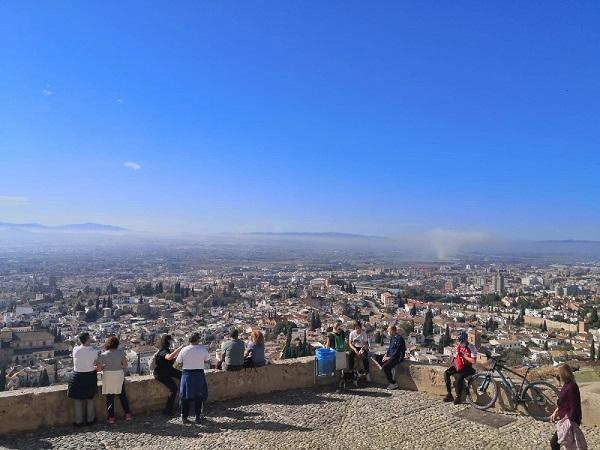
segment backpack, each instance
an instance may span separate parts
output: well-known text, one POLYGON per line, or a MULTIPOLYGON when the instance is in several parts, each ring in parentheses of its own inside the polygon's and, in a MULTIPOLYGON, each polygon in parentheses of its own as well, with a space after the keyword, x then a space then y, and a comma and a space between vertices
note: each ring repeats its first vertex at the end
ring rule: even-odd
POLYGON ((156 359, 157 356, 160 351, 159 349, 157 352, 155 352, 151 359, 148 362, 149 371, 152 372, 156 369, 157 366, 156 359))

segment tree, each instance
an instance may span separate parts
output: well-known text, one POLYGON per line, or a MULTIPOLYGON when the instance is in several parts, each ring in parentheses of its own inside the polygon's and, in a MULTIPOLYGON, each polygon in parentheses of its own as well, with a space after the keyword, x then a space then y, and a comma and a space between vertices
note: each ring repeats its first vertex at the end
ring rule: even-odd
POLYGON ((410 311, 410 315, 413 317, 415 317, 417 313, 417 309, 415 304, 414 303, 410 311))
POLYGON ((433 314, 431 310, 432 309, 428 309, 425 316, 425 321, 423 327, 423 335, 427 337, 433 335, 434 330, 433 325, 433 314))
POLYGON ((90 307, 94 306, 94 301, 91 299, 89 299, 87 303, 87 306, 90 307))
POLYGON ((314 311, 311 312, 310 323, 310 328, 308 328, 312 331, 316 330, 317 326, 316 321, 316 316, 314 311))
POLYGON ((543 346, 543 350, 548 351, 549 347, 548 345, 548 341, 545 341, 543 346))
POLYGON ((591 342, 590 349, 590 360, 594 361, 596 358, 595 341, 594 343, 593 337, 591 342))
POLYGON ((542 332, 546 332, 547 331, 547 327, 546 320, 544 320, 541 326, 541 330, 542 332))
POLYGON ((0 370, 0 392, 4 391, 6 387, 6 370, 3 366, 0 370))
POLYGON ((85 307, 78 301, 75 307, 75 311, 85 311, 85 307))
POLYGON ((94 322, 98 320, 98 311, 95 309, 88 309, 86 313, 85 314, 85 320, 88 322, 94 322))
POLYGON ((109 296, 107 303, 107 308, 112 308, 113 306, 113 302, 111 297, 109 296))
POLYGON ((40 388, 41 387, 49 386, 50 384, 49 377, 46 369, 44 369, 40 377, 39 384, 40 388))

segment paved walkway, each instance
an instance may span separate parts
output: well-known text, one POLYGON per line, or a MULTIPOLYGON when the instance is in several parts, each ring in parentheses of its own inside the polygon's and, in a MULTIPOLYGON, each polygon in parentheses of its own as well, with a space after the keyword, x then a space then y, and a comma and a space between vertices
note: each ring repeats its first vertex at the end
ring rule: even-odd
MULTIPOLYGON (((525 449, 538 450, 548 448, 547 443, 553 431, 552 425, 535 421, 520 414, 479 413, 464 405, 443 404, 439 398, 420 392, 397 391, 389 392, 376 386, 342 393, 303 391, 292 391, 249 399, 209 404, 208 417, 203 425, 182 425, 175 419, 169 420, 157 415, 136 417, 130 424, 119 420, 116 425, 98 424, 87 429, 65 428, 50 429, 32 433, 0 437, 0 448, 32 450, 50 448, 81 450, 86 449, 216 449, 420 449, 525 449), (488 421, 491 425, 483 424, 488 416, 493 419, 488 421)), ((590 449, 600 449, 600 428, 584 428, 590 449)))

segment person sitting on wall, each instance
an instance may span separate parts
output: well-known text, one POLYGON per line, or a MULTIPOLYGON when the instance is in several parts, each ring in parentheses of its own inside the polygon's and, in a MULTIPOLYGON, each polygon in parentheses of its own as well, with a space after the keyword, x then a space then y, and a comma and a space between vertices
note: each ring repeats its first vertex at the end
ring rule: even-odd
POLYGON ((358 320, 354 326, 354 330, 350 332, 348 344, 350 348, 349 355, 349 366, 351 370, 355 370, 355 361, 359 358, 362 362, 366 377, 367 381, 371 381, 369 370, 369 356, 368 358, 369 345, 367 333, 363 330, 362 325, 358 320))
POLYGON ((171 350, 172 335, 166 334, 161 337, 159 350, 154 357, 155 359, 155 367, 153 371, 154 378, 168 388, 170 393, 163 413, 168 416, 174 415, 174 405, 178 390, 178 386, 175 380, 180 381, 181 377, 181 372, 173 367, 175 360, 179 353, 184 348, 183 344, 173 351, 171 350))
POLYGON ((376 355, 375 360, 384 372, 389 384, 387 387, 388 390, 398 389, 397 380, 393 378, 392 370, 405 359, 406 345, 404 339, 397 331, 397 327, 393 325, 388 328, 388 332, 390 339, 388 349, 384 355, 376 355))
POLYGON ((446 370, 444 375, 447 393, 443 400, 445 402, 454 402, 454 404, 460 404, 465 378, 475 374, 475 370, 474 366, 476 362, 477 355, 477 351, 474 345, 469 343, 467 333, 463 331, 458 335, 458 344, 456 348, 456 355, 454 359, 454 364, 446 370), (456 380, 455 386, 456 398, 451 394, 451 377, 453 374, 456 380))
POLYGON ((226 341, 222 344, 221 354, 221 358, 218 364, 217 368, 227 371, 238 371, 243 368, 245 347, 244 342, 239 339, 239 333, 237 329, 233 328, 229 334, 230 339, 226 341))
POLYGON ((249 343, 244 355, 244 367, 253 368, 264 366, 266 364, 265 351, 264 340, 264 336, 262 332, 258 330, 256 330, 251 333, 251 342, 249 343))

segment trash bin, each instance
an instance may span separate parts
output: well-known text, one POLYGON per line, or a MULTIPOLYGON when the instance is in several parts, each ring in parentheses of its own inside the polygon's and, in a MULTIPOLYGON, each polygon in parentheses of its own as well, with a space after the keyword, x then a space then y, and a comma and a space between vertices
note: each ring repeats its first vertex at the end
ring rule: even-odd
POLYGON ((316 355, 317 375, 319 376, 332 375, 335 371, 336 352, 334 349, 324 348, 318 348, 316 351, 316 355))

